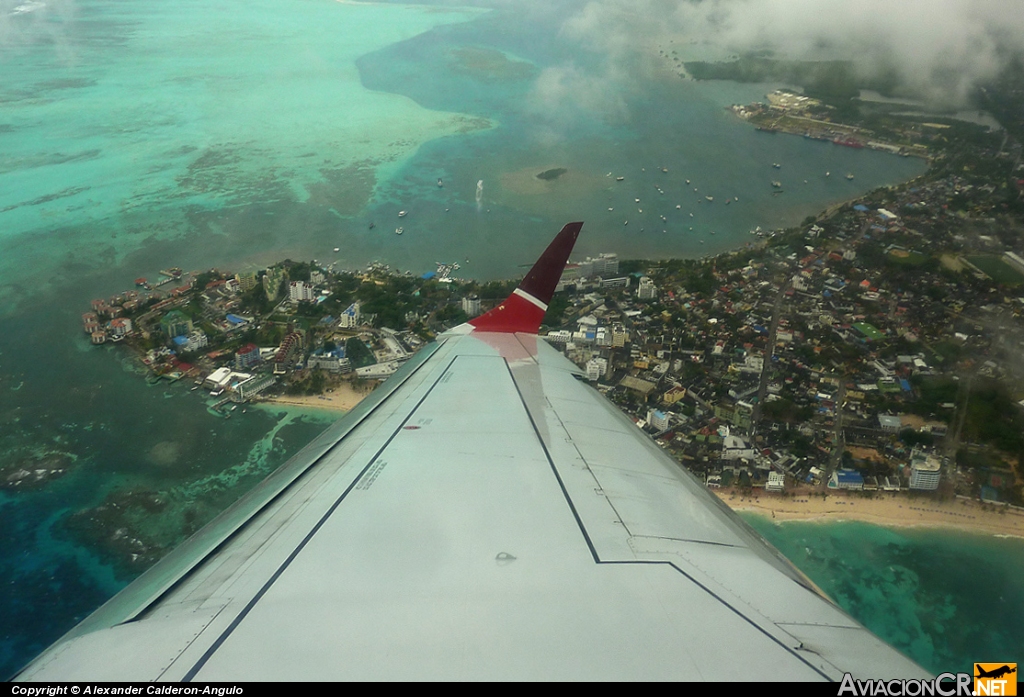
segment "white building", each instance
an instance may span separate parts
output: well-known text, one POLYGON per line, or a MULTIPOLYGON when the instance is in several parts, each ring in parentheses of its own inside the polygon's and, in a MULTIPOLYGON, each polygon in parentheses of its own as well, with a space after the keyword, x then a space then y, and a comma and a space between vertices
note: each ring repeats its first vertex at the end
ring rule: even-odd
POLYGON ((911 459, 911 467, 910 490, 936 490, 939 486, 941 475, 941 461, 933 455, 915 448, 912 452, 911 459))
POLYGON ((669 426, 669 419, 668 414, 660 410, 649 410, 648 415, 648 423, 657 431, 665 431, 669 426))
POLYGON ((638 299, 645 300, 654 299, 657 295, 657 289, 652 280, 648 277, 645 276, 640 278, 637 293, 638 299))
POLYGON ((315 297, 315 292, 313 286, 302 281, 292 281, 289 286, 289 298, 293 301, 312 301, 315 297))
POLYGON ((592 358, 586 365, 586 371, 587 379, 593 381, 599 380, 605 373, 607 369, 607 360, 603 358, 592 358))
POLYGON ((462 299, 461 304, 462 310, 470 317, 475 317, 481 313, 481 305, 480 300, 475 294, 462 299))
POLYGON ((771 491, 783 491, 784 489, 785 478, 784 474, 772 470, 768 475, 768 479, 766 485, 766 490, 771 491))
POLYGON ((354 328, 359 326, 360 318, 360 306, 358 302, 351 304, 346 310, 342 312, 339 321, 339 326, 342 328, 354 328))

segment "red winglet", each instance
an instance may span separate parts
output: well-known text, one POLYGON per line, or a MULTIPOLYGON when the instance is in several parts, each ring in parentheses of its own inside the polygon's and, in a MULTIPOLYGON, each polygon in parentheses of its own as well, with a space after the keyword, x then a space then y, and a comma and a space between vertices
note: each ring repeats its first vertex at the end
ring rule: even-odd
POLYGON ((497 307, 468 322, 478 331, 491 332, 536 334, 582 227, 583 222, 573 222, 564 226, 513 293, 497 307))

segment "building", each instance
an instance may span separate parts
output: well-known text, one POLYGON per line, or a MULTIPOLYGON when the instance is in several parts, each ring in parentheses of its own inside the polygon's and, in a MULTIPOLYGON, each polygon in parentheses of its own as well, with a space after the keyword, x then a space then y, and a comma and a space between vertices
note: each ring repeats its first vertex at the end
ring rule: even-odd
POLYGON ((303 335, 298 332, 293 332, 285 336, 278 351, 275 356, 274 360, 278 367, 283 367, 294 360, 303 347, 303 335))
POLYGON ((686 396, 687 392, 686 388, 679 386, 675 386, 669 390, 663 395, 662 402, 667 405, 675 404, 686 396))
POLYGON ((586 371, 587 379, 593 381, 599 380, 606 372, 608 363, 606 359, 602 358, 592 358, 586 365, 586 371))
POLYGON ((302 281, 292 281, 289 285, 289 300, 296 302, 306 302, 314 300, 316 296, 315 291, 313 286, 302 281))
POLYGON ((256 271, 251 272, 236 274, 235 279, 238 283, 239 289, 243 292, 247 292, 255 288, 258 282, 258 275, 256 271))
POLYGON ((342 312, 339 318, 339 326, 342 328, 354 328, 360 325, 360 306, 358 302, 351 304, 346 310, 342 312))
MULTIPOLYGON (((234 384, 230 387, 231 392, 230 397, 233 402, 245 402, 275 383, 276 379, 273 375, 260 375, 248 377, 234 384)), ((232 375, 242 375, 237 372, 232 375)))
POLYGON ((255 344, 249 343, 239 349, 235 356, 235 367, 240 370, 243 370, 259 363, 261 359, 260 349, 255 344))
POLYGON ((470 317, 475 317, 481 313, 480 297, 473 295, 461 299, 461 304, 462 310, 470 317))
POLYGON ((669 419, 667 414, 660 410, 653 409, 648 411, 648 422, 654 430, 658 432, 665 431, 669 426, 669 419))
POLYGON ((160 321, 161 329, 171 338, 189 334, 193 332, 194 328, 192 319, 179 310, 172 310, 165 315, 160 321))
POLYGON ((897 433, 900 429, 902 424, 901 419, 897 416, 883 414, 879 414, 878 417, 880 428, 887 433, 897 433))
POLYGON ((630 340, 628 331, 623 324, 613 324, 612 329, 612 346, 617 348, 622 347, 630 340))
POLYGON ((177 336, 172 339, 179 353, 192 352, 208 346, 208 338, 204 332, 200 331, 194 331, 185 336, 177 336))
POLYGON ((772 471, 769 472, 767 482, 765 487, 767 491, 784 491, 785 475, 779 472, 772 471))
POLYGON ((343 373, 351 371, 351 364, 348 358, 331 353, 310 356, 306 364, 308 369, 315 370, 317 369, 332 372, 339 372, 343 373))
POLYGON ((128 318, 122 317, 118 317, 113 319, 108 323, 108 327, 112 336, 116 338, 125 336, 132 331, 132 321, 128 318))
POLYGON ((941 475, 941 461, 932 454, 916 448, 911 453, 911 465, 910 490, 936 490, 939 486, 941 475))
POLYGON ((654 299, 657 295, 657 289, 652 280, 648 277, 645 276, 640 278, 640 279, 637 291, 637 298, 643 300, 649 300, 654 299))
POLYGON ((828 483, 828 487, 832 489, 862 490, 864 486, 864 479, 856 470, 839 469, 833 473, 828 483))
POLYGON ((271 302, 275 302, 279 296, 281 287, 284 281, 288 279, 287 271, 283 269, 276 269, 272 268, 267 270, 263 278, 263 286, 267 297, 271 302))

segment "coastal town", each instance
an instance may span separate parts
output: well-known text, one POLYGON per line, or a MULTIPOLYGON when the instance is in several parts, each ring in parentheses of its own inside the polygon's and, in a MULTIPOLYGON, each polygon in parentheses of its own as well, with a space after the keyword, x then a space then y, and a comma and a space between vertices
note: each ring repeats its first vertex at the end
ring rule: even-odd
MULTIPOLYGON (((675 459, 731 505, 793 515, 848 513, 858 504, 867 520, 884 500, 903 508, 907 522, 960 524, 986 514, 990 531, 1021 533, 1024 473, 1024 243, 1021 150, 1004 136, 923 143, 921 130, 868 141, 868 133, 830 126, 812 134, 830 139, 930 158, 930 173, 910 183, 876 191, 784 230, 754 230, 745 249, 709 258, 645 262, 605 254, 568 264, 545 321, 545 339, 578 365, 587 380, 622 409, 675 459)), ((186 381, 208 397, 210 409, 226 419, 252 401, 348 409, 437 334, 491 308, 515 287, 515 281, 480 283, 455 277, 459 265, 439 264, 437 273, 400 275, 377 263, 355 273, 319 262, 286 262, 244 273, 166 269, 156 284, 140 277, 132 288, 111 298, 93 300, 81 323, 92 344, 121 343, 148 369, 149 381, 186 381)), ((820 102, 774 92, 765 106, 733 109, 741 116, 806 138, 820 102)))

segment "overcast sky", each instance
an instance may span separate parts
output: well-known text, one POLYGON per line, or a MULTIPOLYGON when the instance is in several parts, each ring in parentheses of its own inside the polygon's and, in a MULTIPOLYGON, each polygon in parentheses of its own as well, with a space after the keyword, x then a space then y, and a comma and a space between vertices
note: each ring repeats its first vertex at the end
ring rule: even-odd
POLYGON ((593 0, 581 4, 581 9, 562 27, 565 34, 616 55, 645 42, 682 34, 714 41, 737 53, 757 49, 771 49, 791 58, 851 58, 865 72, 895 66, 905 86, 927 99, 942 102, 963 102, 973 85, 994 75, 1004 60, 1005 49, 1024 50, 1024 2, 1018 0, 593 0))

